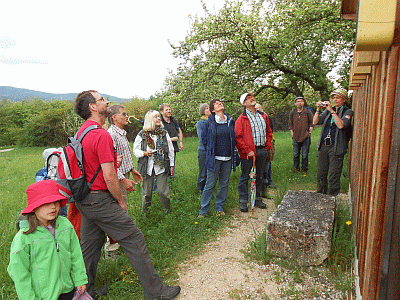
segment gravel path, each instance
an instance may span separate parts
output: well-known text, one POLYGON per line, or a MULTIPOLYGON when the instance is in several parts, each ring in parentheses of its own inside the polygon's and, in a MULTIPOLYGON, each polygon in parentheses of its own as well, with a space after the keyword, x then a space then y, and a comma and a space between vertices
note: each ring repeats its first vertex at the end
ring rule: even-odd
POLYGON ((251 294, 251 299, 267 299, 261 295, 266 294, 270 296, 278 294, 277 285, 274 281, 269 279, 265 271, 265 267, 257 264, 246 261, 242 250, 246 249, 249 241, 254 241, 255 237, 262 233, 269 217, 275 209, 273 203, 264 199, 268 205, 268 209, 261 210, 256 208, 254 214, 235 211, 232 220, 217 239, 207 244, 201 254, 182 264, 180 269, 179 278, 179 283, 182 289, 181 294, 176 299, 196 300, 203 299, 211 300, 214 299, 244 299, 245 294, 248 298, 251 294))

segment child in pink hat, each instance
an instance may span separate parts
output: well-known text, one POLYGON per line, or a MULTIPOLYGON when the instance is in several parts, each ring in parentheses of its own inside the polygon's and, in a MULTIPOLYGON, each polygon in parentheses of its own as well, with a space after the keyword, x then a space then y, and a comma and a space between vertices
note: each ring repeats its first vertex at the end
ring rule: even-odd
POLYGON ((19 231, 13 239, 10 252, 10 262, 7 270, 14 282, 19 299, 72 300, 76 291, 82 295, 86 289, 87 277, 81 249, 74 228, 66 218, 58 216, 60 208, 66 205, 68 191, 52 180, 43 180, 30 185, 27 190, 28 205, 21 214, 26 215, 27 220, 21 222, 19 231))

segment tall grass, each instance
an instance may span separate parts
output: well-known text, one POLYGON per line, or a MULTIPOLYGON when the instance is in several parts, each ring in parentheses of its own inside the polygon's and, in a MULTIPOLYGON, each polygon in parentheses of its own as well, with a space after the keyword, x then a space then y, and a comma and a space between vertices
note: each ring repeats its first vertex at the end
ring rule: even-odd
MULTIPOLYGON (((141 187, 137 187, 137 191, 129 194, 129 200, 128 211, 137 225, 144 233, 150 255, 155 266, 160 275, 166 283, 173 284, 177 277, 177 266, 184 260, 201 251, 204 243, 216 237, 219 231, 224 227, 225 221, 238 206, 238 198, 237 187, 240 174, 240 168, 231 175, 229 186, 228 198, 225 205, 226 217, 218 217, 215 213, 215 206, 212 200, 208 216, 202 219, 197 218, 200 205, 200 199, 196 194, 197 172, 197 154, 198 138, 184 138, 184 150, 177 154, 175 182, 170 182, 171 196, 171 214, 166 214, 162 211, 158 195, 153 195, 152 204, 146 216, 141 214, 141 187)), ((9 250, 12 239, 16 233, 15 222, 20 212, 27 204, 25 191, 28 186, 33 183, 35 172, 44 166, 42 155, 43 148, 17 148, 13 151, 0 153, 0 223, 2 230, 0 242, 0 253, 2 257, 0 264, 0 291, 1 299, 17 299, 13 283, 6 271, 9 260, 9 250)), ((292 144, 289 132, 280 132, 274 133, 277 148, 274 160, 272 164, 272 177, 274 182, 278 187, 275 198, 277 206, 288 189, 295 189, 316 190, 316 143, 320 131, 317 129, 313 135, 310 156, 310 166, 307 176, 292 172, 292 144)), ((143 299, 142 288, 125 255, 113 260, 100 260, 95 286, 99 287, 108 283, 111 292, 101 299, 143 299)))

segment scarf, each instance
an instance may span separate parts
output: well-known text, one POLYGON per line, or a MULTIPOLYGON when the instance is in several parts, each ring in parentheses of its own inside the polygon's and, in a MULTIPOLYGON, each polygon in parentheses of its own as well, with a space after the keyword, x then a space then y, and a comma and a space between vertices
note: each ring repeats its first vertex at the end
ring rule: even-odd
POLYGON ((163 131, 163 129, 161 126, 151 131, 146 131, 144 132, 147 144, 149 148, 156 151, 156 152, 157 153, 153 154, 155 161, 156 164, 163 168, 165 159, 163 155, 163 149, 162 151, 163 141, 162 135, 163 131), (150 134, 156 136, 157 136, 157 141, 155 145, 154 141, 150 135, 150 134))

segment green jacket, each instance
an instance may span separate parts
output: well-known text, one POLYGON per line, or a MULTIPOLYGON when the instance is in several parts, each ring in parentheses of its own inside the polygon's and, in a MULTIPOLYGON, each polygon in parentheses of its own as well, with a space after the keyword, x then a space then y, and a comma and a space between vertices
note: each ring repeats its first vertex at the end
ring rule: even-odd
POLYGON ((19 299, 24 300, 36 299, 51 300, 57 300, 60 294, 69 292, 75 287, 83 285, 88 282, 84 263, 79 241, 72 225, 65 217, 58 217, 55 230, 55 239, 48 229, 39 226, 35 232, 27 235, 23 234, 29 227, 28 222, 23 220, 20 224, 20 229, 14 238, 11 245, 10 256, 10 262, 7 270, 14 282, 19 299))

